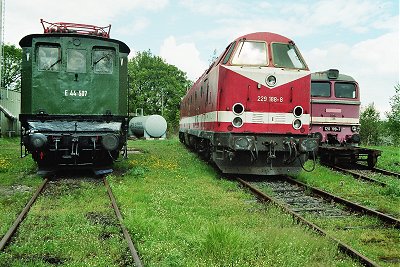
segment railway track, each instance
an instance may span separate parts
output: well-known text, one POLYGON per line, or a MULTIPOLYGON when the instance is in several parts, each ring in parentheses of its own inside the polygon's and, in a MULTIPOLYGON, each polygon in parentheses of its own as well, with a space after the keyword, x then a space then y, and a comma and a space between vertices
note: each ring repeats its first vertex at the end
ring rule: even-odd
POLYGON ((366 181, 371 182, 384 187, 389 185, 387 183, 377 179, 373 178, 377 174, 379 174, 396 178, 400 178, 400 174, 377 168, 375 168, 371 169, 366 166, 360 164, 356 164, 346 165, 343 164, 339 166, 337 165, 333 165, 326 163, 323 164, 335 170, 352 175, 353 177, 357 179, 361 179, 366 181))
POLYGON ((383 213, 375 211, 318 189, 308 186, 289 177, 281 177, 281 179, 256 181, 246 181, 237 177, 238 182, 253 193, 258 198, 262 200, 274 203, 290 214, 298 221, 306 225, 320 234, 326 236, 335 242, 341 250, 362 263, 367 266, 381 266, 376 262, 358 251, 348 244, 335 237, 327 230, 323 229, 319 224, 324 225, 324 221, 337 222, 355 219, 358 220, 361 215, 367 215, 376 217, 382 224, 370 226, 348 227, 347 231, 354 229, 358 230, 365 227, 370 229, 385 230, 389 228, 399 232, 400 226, 400 220, 383 213), (318 223, 311 222, 316 220, 318 223))
POLYGON ((356 170, 361 170, 367 172, 368 172, 376 174, 380 174, 393 177, 394 178, 400 179, 400 173, 394 172, 379 168, 374 167, 372 169, 364 165, 358 163, 354 165, 354 168, 358 169, 356 170))
MULTIPOLYGON (((21 212, 7 232, 2 238, 0 242, 0 252, 4 250, 11 242, 12 237, 14 236, 19 226, 23 221, 31 208, 35 202, 45 190, 50 180, 46 178, 38 188, 21 212)), ((106 189, 110 200, 115 214, 117 218, 122 231, 124 237, 126 241, 131 255, 134 262, 135 266, 139 267, 143 266, 141 262, 140 258, 135 248, 132 240, 125 226, 124 227, 122 216, 119 209, 114 196, 106 178, 103 176, 102 180, 104 185, 106 189)))

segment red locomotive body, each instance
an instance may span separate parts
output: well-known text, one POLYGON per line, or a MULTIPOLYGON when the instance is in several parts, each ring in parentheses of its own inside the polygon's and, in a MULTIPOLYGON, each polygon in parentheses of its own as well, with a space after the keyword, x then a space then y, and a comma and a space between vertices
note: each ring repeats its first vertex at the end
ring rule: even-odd
POLYGON ((322 162, 335 165, 341 163, 354 163, 357 161, 367 161, 369 167, 374 167, 382 151, 359 147, 360 139, 359 131, 360 129, 360 100, 358 83, 350 76, 341 74, 335 69, 331 69, 326 71, 313 73, 311 75, 311 95, 312 109, 311 126, 310 130, 313 136, 320 142, 319 155, 322 162))
POLYGON ((351 77, 347 75, 341 74, 334 68, 324 72, 316 72, 311 75, 312 122, 311 132, 317 137, 321 143, 332 144, 349 144, 347 143, 357 144, 361 141, 358 133, 360 128, 359 118, 360 116, 360 106, 359 87, 357 82, 351 77))
POLYGON ((226 173, 236 173, 270 175, 293 173, 298 172, 308 156, 308 152, 316 150, 317 145, 316 140, 309 137, 310 109, 310 73, 307 66, 293 41, 283 36, 273 33, 260 32, 245 35, 234 40, 196 82, 183 99, 181 103, 181 115, 179 136, 181 141, 206 157, 212 159, 221 170, 226 173))

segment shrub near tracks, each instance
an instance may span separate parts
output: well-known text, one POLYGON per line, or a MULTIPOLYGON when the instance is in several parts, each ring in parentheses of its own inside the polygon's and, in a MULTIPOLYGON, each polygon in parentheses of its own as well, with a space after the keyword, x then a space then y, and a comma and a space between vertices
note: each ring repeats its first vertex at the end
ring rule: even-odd
POLYGON ((42 181, 42 178, 36 175, 36 166, 31 158, 19 159, 19 139, 10 139, 0 138, 0 238, 5 234, 23 208, 42 181))
POLYGON ((185 148, 175 140, 130 142, 129 146, 140 150, 144 153, 129 154, 129 160, 120 162, 117 166, 121 170, 125 170, 123 174, 115 173, 110 178, 110 184, 119 203, 125 224, 130 232, 145 266, 357 266, 357 264, 338 252, 336 246, 325 239, 314 234, 302 227, 293 223, 292 218, 271 205, 260 204, 249 194, 240 189, 235 182, 219 178, 214 169, 185 148))

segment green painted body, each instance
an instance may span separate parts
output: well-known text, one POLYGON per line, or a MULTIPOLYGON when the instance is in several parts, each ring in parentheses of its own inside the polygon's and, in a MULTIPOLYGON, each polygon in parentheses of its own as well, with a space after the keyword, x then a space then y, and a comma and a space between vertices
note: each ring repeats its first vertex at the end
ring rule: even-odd
POLYGON ((118 158, 119 152, 126 143, 126 138, 128 125, 127 102, 127 91, 128 87, 127 66, 130 49, 126 44, 120 41, 97 36, 69 33, 45 33, 25 36, 20 42, 23 52, 21 84, 21 113, 19 117, 21 124, 21 154, 24 146, 38 164, 39 169, 43 169, 71 166, 102 168, 109 166, 118 158))
POLYGON ((20 44, 23 49, 22 76, 22 91, 21 114, 34 114, 43 113, 51 115, 59 114, 64 115, 98 115, 109 114, 127 116, 127 65, 129 49, 124 43, 116 40, 97 37, 72 34, 40 34, 36 35, 30 35, 22 39, 20 44), (57 63, 57 70, 41 70, 39 66, 39 46, 58 46, 61 51, 61 62, 57 63), (104 49, 114 52, 112 60, 112 73, 98 73, 94 71, 95 66, 94 49, 104 49), (79 64, 81 70, 76 72, 67 69, 70 50, 78 50, 85 54, 86 64, 79 64))

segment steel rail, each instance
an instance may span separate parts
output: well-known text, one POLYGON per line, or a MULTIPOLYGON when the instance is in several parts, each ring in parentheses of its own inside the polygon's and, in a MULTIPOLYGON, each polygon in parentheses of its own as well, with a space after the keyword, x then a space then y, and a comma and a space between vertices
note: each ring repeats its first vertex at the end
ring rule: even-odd
POLYGON ((331 168, 342 172, 351 174, 354 178, 359 179, 366 180, 364 181, 372 182, 384 187, 388 185, 387 184, 378 180, 374 179, 359 173, 355 172, 351 170, 325 163, 323 164, 331 168))
POLYGON ((391 176, 393 176, 400 179, 400 173, 398 173, 390 171, 387 170, 374 167, 372 170, 372 171, 386 175, 391 176))
POLYGON ((296 180, 288 176, 284 176, 285 180, 294 184, 302 186, 312 191, 312 193, 316 194, 322 197, 331 199, 338 203, 340 203, 352 209, 352 210, 360 212, 377 217, 384 222, 393 226, 396 228, 400 229, 400 220, 387 214, 380 212, 364 206, 358 204, 343 198, 332 194, 320 189, 311 186, 296 180))
POLYGON ((6 234, 3 237, 0 242, 0 251, 2 251, 6 246, 11 238, 14 234, 18 228, 20 224, 24 219, 26 215, 40 194, 47 183, 49 179, 45 179, 43 182, 36 191, 32 197, 26 205, 13 224, 6 234))
POLYGON ((270 202, 276 205, 281 208, 286 212, 293 216, 297 221, 302 223, 323 236, 325 236, 333 241, 337 244, 339 249, 350 256, 358 260, 366 266, 375 267, 380 266, 375 262, 362 254, 345 243, 341 241, 330 235, 321 228, 306 219, 299 214, 293 211, 285 204, 279 201, 272 197, 267 195, 240 178, 236 178, 236 180, 255 194, 261 200, 270 202))
POLYGON ((123 234, 128 244, 129 249, 134 260, 136 266, 138 267, 142 267, 143 265, 134 246, 133 242, 130 236, 128 231, 124 225, 122 216, 116 202, 115 198, 109 185, 105 177, 103 177, 103 182, 107 190, 110 200, 111 200, 114 211, 119 221, 120 226, 123 232, 123 234))

